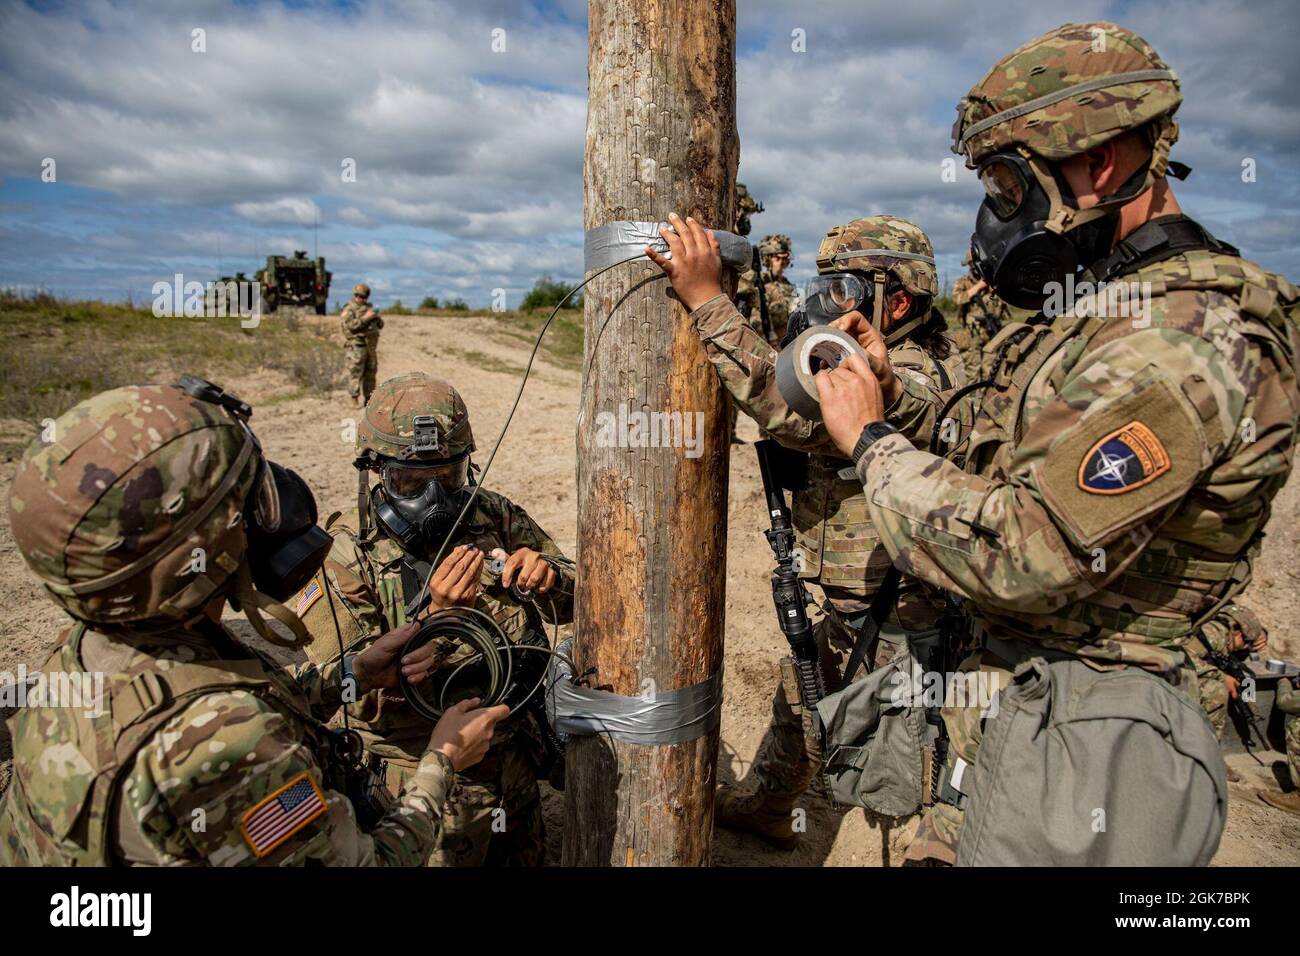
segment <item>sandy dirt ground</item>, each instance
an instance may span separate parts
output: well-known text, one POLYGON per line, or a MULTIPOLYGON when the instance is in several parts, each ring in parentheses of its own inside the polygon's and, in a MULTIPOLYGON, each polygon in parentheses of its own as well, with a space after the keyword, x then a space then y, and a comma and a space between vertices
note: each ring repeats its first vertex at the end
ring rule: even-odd
MULTIPOLYGON (((761 533, 765 517, 753 449, 742 443, 732 446, 727 567, 725 686, 719 777, 726 782, 743 776, 753 758, 770 712, 770 700, 784 643, 775 625, 768 584, 772 558, 761 533)), ((424 370, 449 379, 461 390, 470 410, 481 462, 496 442, 527 358, 527 346, 479 317, 391 317, 387 318, 380 346, 380 379, 411 370, 424 370)), ((485 485, 525 506, 571 555, 575 548, 575 435, 579 374, 538 360, 522 403, 485 485)), ((223 384, 255 405, 253 423, 268 455, 298 470, 316 492, 323 514, 348 508, 355 501, 355 480, 347 431, 356 412, 341 389, 298 398, 289 382, 260 372, 223 384)), ((752 837, 716 830, 713 862, 718 865, 888 865, 899 862, 905 834, 868 821, 862 811, 835 812, 819 797, 807 797, 807 831, 793 853, 769 849, 752 837)), ((1245 754, 1227 758, 1244 779, 1232 785, 1229 824, 1215 863, 1223 865, 1300 865, 1300 820, 1261 803, 1254 791, 1275 784, 1271 765, 1280 755, 1268 754, 1262 767, 1245 754)), ((1275 652, 1295 659, 1300 649, 1297 538, 1300 533, 1300 487, 1294 479, 1278 498, 1263 556, 1244 601, 1256 609, 1271 631, 1275 652)), ((19 664, 38 668, 55 644, 66 620, 39 590, 16 552, 5 509, 0 517, 0 670, 12 674, 19 664)), ((563 817, 562 796, 543 785, 551 861, 558 862, 563 817)), ((10 740, 0 733, 0 785, 7 783, 10 740)), ((0 479, 6 492, 16 464, 0 461, 0 479)), ((742 419, 741 437, 758 437, 751 423, 742 419)), ((230 625, 247 635, 243 620, 228 614, 230 625)), ((36 429, 19 422, 2 422, 6 430, 36 429)))

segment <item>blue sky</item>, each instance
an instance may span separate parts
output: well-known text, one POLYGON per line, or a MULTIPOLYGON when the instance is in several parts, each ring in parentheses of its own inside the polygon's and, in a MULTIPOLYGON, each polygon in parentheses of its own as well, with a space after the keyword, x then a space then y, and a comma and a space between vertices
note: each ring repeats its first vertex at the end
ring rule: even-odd
MULTIPOLYGON (((0 286, 49 289, 65 296, 148 301, 151 284, 179 272, 199 281, 241 269, 251 273, 266 254, 319 249, 333 271, 335 301, 356 281, 369 281, 381 305, 431 294, 484 306, 499 287, 512 307, 541 273, 576 281, 581 271, 582 173, 586 76, 586 0, 543 3, 412 0, 319 5, 304 3, 18 3, 0 2, 0 286), (342 182, 342 159, 356 159, 357 182, 342 182), (42 161, 55 160, 56 182, 41 182, 42 161), (195 29, 205 30, 206 53, 191 50, 195 29), (492 52, 493 30, 504 30, 505 51, 492 52)), ((754 235, 782 232, 794 237, 796 282, 810 274, 814 246, 828 227, 861 215, 890 213, 914 220, 931 233, 946 280, 956 275, 979 201, 978 186, 964 169, 953 184, 941 180, 954 104, 1001 54, 1066 20, 1111 19, 1141 32, 1183 77, 1182 137, 1173 155, 1194 167, 1192 179, 1175 187, 1186 210, 1262 265, 1300 279, 1299 60, 1294 53, 1300 7, 1289 0, 1093 3, 1020 0, 977 5, 965 0, 791 3, 738 0, 739 176, 767 208, 754 222, 754 235), (1242 182, 1242 161, 1255 162, 1256 182, 1242 182), (791 50, 794 30, 806 33, 806 52, 791 50)))

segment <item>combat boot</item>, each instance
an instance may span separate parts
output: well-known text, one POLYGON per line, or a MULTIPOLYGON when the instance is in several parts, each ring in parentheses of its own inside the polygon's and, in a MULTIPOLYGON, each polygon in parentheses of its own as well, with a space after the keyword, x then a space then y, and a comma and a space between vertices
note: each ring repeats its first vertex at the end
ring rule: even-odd
POLYGON ((774 848, 785 851, 792 851, 798 843, 798 834, 794 831, 792 811, 797 796, 779 795, 763 789, 753 793, 742 793, 729 785, 720 785, 715 800, 715 822, 722 827, 737 831, 752 833, 774 848))
POLYGON ((1272 806, 1300 817, 1300 791, 1283 792, 1277 791, 1262 791, 1257 791, 1261 800, 1272 806))

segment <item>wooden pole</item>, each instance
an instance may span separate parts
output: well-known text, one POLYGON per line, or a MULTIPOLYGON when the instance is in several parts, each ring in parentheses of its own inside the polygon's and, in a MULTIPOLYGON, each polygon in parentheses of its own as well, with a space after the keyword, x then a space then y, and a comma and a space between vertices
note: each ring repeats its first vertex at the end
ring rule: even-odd
MULTIPOLYGON (((578 578, 574 653, 579 673, 595 667, 591 684, 628 697, 698 685, 722 668, 728 462, 728 405, 685 310, 672 298, 653 264, 637 263, 616 267, 587 286, 585 304, 585 380, 578 436, 578 578), (694 437, 696 447, 653 447, 654 438, 618 423, 679 412, 683 437, 694 437)), ((731 223, 738 145, 735 124, 735 0, 589 0, 589 99, 585 155, 585 228, 622 220, 665 220, 671 211, 711 225, 731 223)), ((716 729, 700 738, 673 745, 642 745, 601 736, 574 737, 568 749, 564 862, 569 865, 706 865, 710 860, 718 736, 716 729)))

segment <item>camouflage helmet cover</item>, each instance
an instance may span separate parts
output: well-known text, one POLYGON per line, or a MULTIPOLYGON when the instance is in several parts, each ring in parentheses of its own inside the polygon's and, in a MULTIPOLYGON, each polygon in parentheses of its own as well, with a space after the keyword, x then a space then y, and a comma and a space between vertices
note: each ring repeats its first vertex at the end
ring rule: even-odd
POLYGON ((757 202, 750 194, 745 184, 737 182, 736 187, 736 208, 738 217, 752 215, 763 211, 761 203, 757 202))
POLYGON ((775 255, 782 254, 790 255, 792 251, 792 243, 789 237, 782 234, 765 236, 758 246, 759 254, 764 258, 775 255))
POLYGON ((363 299, 368 299, 371 292, 370 287, 364 283, 359 283, 354 286, 352 291, 354 295, 363 299))
POLYGON ((818 271, 823 273, 857 269, 867 271, 881 271, 893 275, 912 295, 933 296, 938 295, 938 281, 932 245, 927 235, 917 225, 899 218, 883 215, 857 219, 828 231, 819 248, 816 259, 818 271))
POLYGON ((466 406, 456 389, 449 383, 421 372, 413 372, 386 380, 376 388, 365 408, 357 433, 357 453, 359 459, 417 459, 440 460, 455 458, 476 449, 466 406), (436 446, 426 451, 417 452, 414 447, 416 416, 432 416, 437 426, 436 446))
POLYGON ((1107 22, 1064 25, 1029 42, 1000 60, 958 105, 952 145, 954 153, 965 154, 971 168, 991 154, 1020 146, 1052 162, 1091 150, 1123 132, 1160 119, 1152 173, 1163 176, 1170 148, 1177 137, 1177 126, 1170 119, 1182 101, 1178 77, 1143 38, 1129 30, 1107 22))
POLYGON ((12 482, 9 501, 10 523, 19 551, 52 598, 78 619, 105 624, 130 624, 156 619, 175 623, 194 618, 240 565, 248 543, 242 516, 262 458, 251 432, 225 407, 193 397, 177 386, 133 386, 111 390, 80 403, 56 420, 27 450, 12 482))

